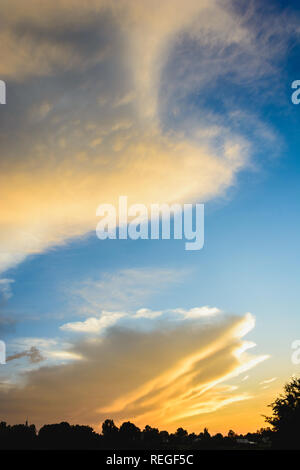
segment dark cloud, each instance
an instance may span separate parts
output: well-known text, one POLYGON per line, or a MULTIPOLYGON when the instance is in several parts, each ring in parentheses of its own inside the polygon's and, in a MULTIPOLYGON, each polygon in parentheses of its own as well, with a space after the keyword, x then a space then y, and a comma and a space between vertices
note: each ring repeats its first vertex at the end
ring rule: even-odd
POLYGON ((40 362, 44 360, 45 359, 40 352, 36 347, 32 347, 28 350, 17 353, 13 355, 8 356, 6 360, 7 362, 23 358, 28 358, 30 363, 35 364, 40 362))

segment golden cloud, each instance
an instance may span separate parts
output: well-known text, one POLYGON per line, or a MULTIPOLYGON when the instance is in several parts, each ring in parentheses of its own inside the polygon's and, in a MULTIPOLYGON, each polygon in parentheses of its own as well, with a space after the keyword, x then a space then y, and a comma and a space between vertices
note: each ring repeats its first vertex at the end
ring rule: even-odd
MULTIPOLYGON (((64 1, 57 5, 50 1, 40 2, 29 0, 25 7, 14 1, 0 4, 4 48, 0 71, 11 82, 14 100, 10 96, 2 118, 3 155, 0 160, 1 211, 0 226, 0 271, 4 271, 22 261, 29 254, 40 253, 73 237, 85 235, 96 228, 95 210, 101 202, 116 203, 120 195, 127 195, 130 203, 177 202, 206 201, 221 194, 234 183, 236 174, 249 163, 249 144, 241 134, 230 129, 223 117, 218 124, 208 115, 200 121, 190 116, 182 128, 173 130, 164 124, 160 112, 160 94, 162 77, 177 38, 183 32, 206 50, 206 65, 193 74, 189 73, 189 65, 196 60, 182 56, 179 62, 180 80, 172 74, 167 75, 167 88, 182 96, 196 87, 201 89, 224 71, 234 70, 235 77, 244 77, 255 69, 261 74, 261 62, 265 62, 265 48, 261 45, 260 61, 256 53, 256 40, 243 22, 236 23, 236 13, 219 2, 190 0, 184 4, 180 1, 153 2, 124 0, 119 2, 93 1, 83 4, 78 0, 64 1), (215 46, 234 45, 238 52, 221 60, 215 58, 215 46), (247 57, 248 68, 240 60, 241 53, 247 57)), ((168 103, 175 113, 179 103, 168 103)))
POLYGON ((227 382, 265 360, 268 356, 252 356, 244 351, 254 344, 247 343, 241 337, 254 326, 253 316, 248 314, 243 317, 218 316, 218 319, 186 318, 180 320, 176 317, 167 319, 163 317, 151 319, 151 328, 136 324, 142 319, 135 318, 125 326, 121 324, 109 327, 105 336, 91 336, 82 341, 73 343, 73 347, 67 351, 83 359, 70 363, 53 366, 45 366, 23 374, 23 383, 1 391, 0 410, 2 418, 12 422, 20 420, 25 411, 31 421, 40 424, 62 420, 73 422, 87 422, 97 427, 106 417, 112 417, 118 422, 124 419, 129 419, 142 426, 147 424, 166 427, 173 429, 180 424, 187 426, 198 416, 197 426, 201 426, 201 416, 209 414, 234 402, 251 398, 251 393, 240 391, 227 382))

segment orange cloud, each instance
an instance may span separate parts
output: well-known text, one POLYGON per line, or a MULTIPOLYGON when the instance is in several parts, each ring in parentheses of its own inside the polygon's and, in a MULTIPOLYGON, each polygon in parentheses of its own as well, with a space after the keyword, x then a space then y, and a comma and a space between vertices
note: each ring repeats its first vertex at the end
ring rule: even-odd
POLYGON ((93 336, 74 343, 69 353, 75 353, 82 360, 55 366, 45 366, 24 374, 22 383, 1 391, 0 410, 2 418, 12 421, 19 421, 25 412, 37 424, 59 420, 67 420, 73 422, 87 422, 95 426, 108 416, 118 421, 130 419, 142 426, 148 424, 173 429, 180 424, 189 426, 197 415, 199 427, 205 422, 205 417, 233 403, 251 398, 251 393, 238 390, 227 382, 265 360, 269 356, 251 356, 246 353, 235 354, 243 349, 242 333, 254 325, 248 314, 244 317, 230 317, 222 315, 209 320, 202 317, 197 319, 157 318, 151 320, 151 328, 143 326, 142 319, 133 318, 126 326, 120 324, 109 328, 104 336, 93 336))

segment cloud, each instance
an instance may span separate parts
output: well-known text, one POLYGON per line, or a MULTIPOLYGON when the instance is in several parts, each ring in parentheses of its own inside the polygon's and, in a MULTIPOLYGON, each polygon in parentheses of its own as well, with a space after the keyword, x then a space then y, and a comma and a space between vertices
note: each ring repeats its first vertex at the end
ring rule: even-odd
POLYGON ((182 314, 185 319, 195 319, 203 317, 209 317, 214 316, 220 313, 221 313, 220 309, 213 307, 205 306, 203 307, 198 307, 192 308, 188 310, 180 309, 176 309, 174 312, 182 314))
POLYGON ((0 279, 0 294, 2 295, 2 299, 5 301, 9 299, 12 296, 11 285, 14 281, 13 279, 7 279, 4 278, 0 279))
MULTIPOLYGON (((35 365, 44 360, 47 365, 60 364, 69 361, 79 360, 83 358, 73 350, 72 352, 72 345, 69 343, 58 338, 49 338, 27 337, 18 337, 8 342, 7 349, 11 351, 15 351, 14 353, 9 355, 7 359, 8 362, 26 357, 28 358, 31 365, 35 365)), ((14 370, 17 380, 18 374, 23 371, 22 364, 19 368, 16 364, 14 370)))
POLYGON ((248 380, 249 379, 249 375, 244 376, 241 380, 242 382, 248 380))
POLYGON ((272 377, 274 378, 267 379, 261 382, 260 381, 260 385, 269 384, 277 380, 277 377, 272 377))
POLYGON ((115 325, 109 328, 105 336, 91 336, 82 341, 75 341, 69 351, 81 356, 82 360, 58 365, 48 365, 22 374, 22 382, 12 387, 0 389, 0 411, 2 418, 12 422, 20 420, 26 410, 31 420, 39 425, 44 423, 65 420, 72 422, 84 422, 96 426, 107 417, 111 417, 117 421, 130 419, 139 425, 149 424, 174 429, 180 423, 188 426, 196 415, 198 428, 202 427, 201 417, 238 401, 250 399, 252 395, 248 392, 241 392, 227 382, 265 360, 268 356, 253 356, 244 351, 250 346, 246 344, 241 336, 253 327, 253 319, 247 315, 243 317, 220 315, 209 323, 201 317, 187 320, 182 320, 160 317, 152 319, 152 328, 147 328, 142 324, 143 320, 135 318, 134 323, 126 325, 115 325))
POLYGON ((228 144, 223 156, 213 154, 209 151, 183 141, 173 142, 154 133, 142 139, 121 140, 125 146, 119 156, 116 150, 105 155, 105 149, 93 158, 84 153, 82 162, 80 152, 55 163, 53 155, 49 156, 50 165, 33 158, 32 163, 36 169, 31 169, 31 163, 24 168, 25 161, 17 163, 0 176, 2 190, 5 194, 6 204, 1 216, 1 242, 0 264, 3 271, 22 261, 27 255, 41 252, 55 245, 60 245, 71 237, 83 235, 95 229, 98 221, 95 214, 99 203, 107 202, 116 204, 120 193, 128 196, 130 203, 142 202, 148 205, 154 202, 188 201, 198 197, 204 201, 222 192, 224 188, 232 184, 235 172, 243 165, 242 144, 228 144), (163 185, 152 186, 155 181, 165 181, 163 185), (103 163, 107 160, 115 164, 103 163), (12 186, 18 190, 10 191, 12 186), (14 183, 9 186, 8 181, 14 183))
POLYGON ((67 290, 73 300, 72 306, 72 310, 81 315, 85 315, 98 314, 101 310, 120 311, 134 309, 148 301, 149 298, 161 293, 162 289, 166 289, 170 286, 175 285, 187 275, 187 271, 183 269, 179 273, 177 270, 164 268, 131 268, 117 271, 113 273, 104 273, 100 279, 88 279, 75 284, 72 288, 67 290))
MULTIPOLYGON (((97 222, 95 212, 100 203, 117 203, 119 195, 127 195, 130 203, 177 202, 207 201, 224 193, 226 189, 235 184, 238 173, 250 164, 252 154, 266 144, 267 135, 274 145, 274 131, 259 119, 256 105, 250 114, 248 94, 242 103, 230 98, 226 103, 218 93, 224 80, 232 79, 231 86, 259 92, 262 79, 277 75, 274 57, 279 58, 286 45, 286 30, 278 19, 269 21, 267 34, 264 27, 253 23, 253 10, 251 6, 242 14, 228 2, 189 0, 183 4, 181 0, 158 2, 123 0, 118 3, 98 0, 84 3, 74 0, 56 5, 48 0, 41 5, 35 0, 29 0, 25 9, 16 1, 1 5, 1 41, 3 48, 0 73, 9 83, 8 103, 0 117, 2 156, 0 160, 1 210, 0 229, 0 273, 15 266, 31 255, 38 254, 95 230, 97 222), (189 105, 197 93, 197 110, 189 105), (220 107, 213 105, 219 95, 220 107), (250 146, 249 139, 251 131, 254 136, 250 146), (274 42, 271 32, 279 39, 274 42)), ((293 31, 295 21, 283 23, 290 25, 288 32, 293 31)), ((233 97, 229 86, 227 96, 233 97)))
POLYGON ((75 322, 67 323, 61 326, 60 329, 65 331, 69 331, 87 333, 99 333, 105 330, 109 327, 116 323, 120 319, 126 315, 122 313, 112 313, 104 311, 99 318, 91 317, 82 322, 75 322))
POLYGON ((176 318, 178 321, 189 320, 194 320, 200 318, 209 318, 221 313, 220 309, 213 307, 206 306, 202 307, 198 307, 187 310, 181 308, 156 311, 146 308, 141 308, 136 311, 136 313, 114 312, 104 311, 99 315, 95 317, 90 317, 83 321, 70 322, 62 325, 60 329, 64 331, 87 333, 103 333, 110 327, 116 324, 119 320, 148 319, 156 319, 159 317, 171 318, 173 322, 176 318))
POLYGON ((161 311, 152 311, 151 309, 145 308, 141 308, 137 310, 134 316, 136 318, 143 318, 152 319, 161 316, 163 312, 161 311))
POLYGON ((44 360, 45 359, 37 348, 33 346, 29 350, 23 351, 19 353, 11 355, 7 357, 7 362, 19 359, 24 358, 24 357, 29 359, 30 363, 35 364, 40 362, 44 360))

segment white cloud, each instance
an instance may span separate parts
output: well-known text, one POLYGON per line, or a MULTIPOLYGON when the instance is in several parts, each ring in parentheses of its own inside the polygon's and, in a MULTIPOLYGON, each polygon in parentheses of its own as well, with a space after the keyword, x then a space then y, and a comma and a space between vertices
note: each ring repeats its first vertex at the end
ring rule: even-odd
POLYGON ((182 314, 185 319, 194 319, 204 317, 209 317, 214 316, 221 313, 221 310, 215 307, 204 306, 202 307, 197 307, 189 309, 190 310, 178 309, 174 310, 175 313, 179 313, 182 314))
POLYGON ((127 314, 121 313, 112 313, 104 311, 101 316, 97 318, 93 317, 87 318, 85 321, 81 322, 66 323, 60 327, 61 330, 68 331, 84 333, 101 333, 116 323, 119 319, 124 317, 127 314))
POLYGON ((147 308, 139 308, 141 309, 137 310, 134 316, 136 318, 144 318, 151 319, 156 318, 162 315, 164 313, 161 311, 153 311, 147 308))
POLYGON ((60 329, 64 331, 76 332, 81 333, 102 334, 109 328, 114 325, 120 320, 149 319, 153 320, 162 317, 168 318, 174 321, 183 321, 209 318, 221 313, 221 310, 215 307, 203 306, 205 307, 197 307, 187 310, 181 308, 156 311, 146 308, 140 308, 134 313, 102 311, 98 316, 90 317, 83 321, 70 322, 62 325, 60 329))
POLYGON ((277 377, 274 377, 269 379, 263 380, 261 383, 260 381, 260 385, 269 384, 277 380, 277 377))
POLYGON ((15 282, 14 281, 13 279, 9 279, 3 278, 1 279, 0 280, 0 293, 5 301, 9 299, 12 295, 11 284, 15 282))

